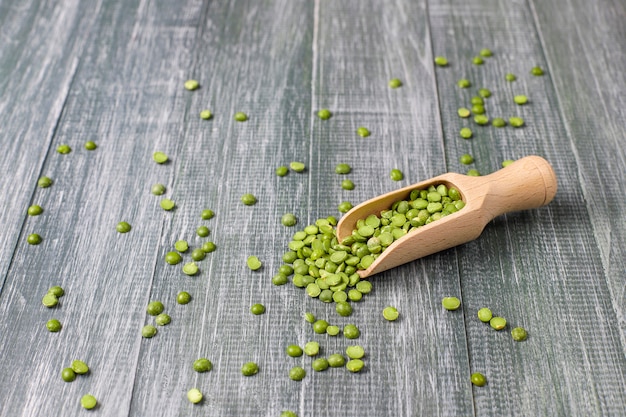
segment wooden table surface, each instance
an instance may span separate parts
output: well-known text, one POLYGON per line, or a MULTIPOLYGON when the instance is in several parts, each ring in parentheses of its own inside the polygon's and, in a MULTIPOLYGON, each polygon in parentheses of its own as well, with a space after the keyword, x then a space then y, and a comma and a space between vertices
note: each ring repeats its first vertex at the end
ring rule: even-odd
POLYGON ((626 416, 626 168, 626 4, 621 0, 390 0, 231 0, 92 0, 1 0, 0 5, 0 255, 0 416, 79 416, 91 413, 81 408, 80 397, 90 392, 99 400, 93 416, 279 416, 284 409, 301 416, 626 416), (447 172, 496 172, 503 160, 537 154, 551 162, 559 181, 557 196, 547 207, 500 216, 489 223, 479 239, 371 277, 373 289, 346 318, 291 284, 275 286, 271 281, 293 232, 322 217, 337 216, 340 201, 355 202, 447 172), (365 370, 354 374, 342 369, 313 372, 310 357, 288 358, 284 347, 318 340, 324 357, 357 343, 366 349, 365 370), (485 106, 490 117, 523 116, 524 128, 481 126, 456 114, 482 86, 493 91, 485 106), (194 249, 210 239, 218 248, 199 263, 200 273, 190 278, 163 260, 178 239, 186 239, 194 249), (338 325, 357 324, 363 333, 357 340, 315 334, 301 316, 307 311, 338 325), (151 300, 161 300, 173 321, 150 340, 141 337, 142 327, 155 321, 145 310, 151 300), (498 332, 478 320, 475 312, 485 305, 508 320, 508 329, 498 332), (67 384, 59 374, 77 358, 89 364, 90 372, 67 384), (333 168, 340 162, 350 163, 356 189, 346 192, 333 168), (55 308, 44 308, 41 299, 52 285, 62 285, 66 293, 55 308), (165 212, 149 188, 160 181, 177 208, 165 212), (304 161, 307 170, 278 178, 275 168, 293 161, 304 161), (463 307, 451 313, 440 306, 443 296, 459 296, 463 307), (201 356, 213 361, 212 372, 195 373, 191 364, 201 356), (388 304, 399 308, 400 320, 388 323, 380 314, 388 304), (300 364, 308 373, 301 383, 288 379, 289 368, 300 364), (257 361, 260 372, 251 378, 240 375, 242 363, 257 361), (514 342, 509 331, 519 325, 529 330, 526 342, 514 342), (299 218, 297 229, 281 226, 280 217, 290 211, 299 218), (204 401, 194 406, 185 395, 193 386, 203 391, 204 401), (470 373, 481 372, 489 379, 485 387, 472 387, 470 373), (482 47, 494 51, 482 66, 471 63, 482 47), (264 267, 252 272, 245 264, 249 255, 259 256, 264 267), (171 161, 160 166, 151 159, 154 151, 167 152, 171 161), (176 294, 184 289, 193 295, 189 305, 177 305, 176 294), (55 317, 64 325, 59 334, 47 331, 46 322, 55 317), (256 195, 259 203, 246 207, 238 201, 244 192, 256 195), (248 313, 253 303, 263 303, 268 309, 261 317, 248 313), (202 87, 191 93, 182 86, 187 79, 197 79, 202 87), (45 174, 55 181, 50 188, 38 188, 37 179, 45 174), (520 107, 511 100, 515 94, 527 94, 530 103, 520 107), (315 115, 320 108, 331 109, 333 117, 322 121, 315 115), (203 224, 211 230, 209 238, 199 238, 194 231, 203 224), (115 231, 120 220, 133 225, 130 234, 115 231), (393 167, 405 173, 402 182, 388 178, 393 167), (31 232, 44 237, 39 246, 26 243, 31 232), (26 209, 37 203, 44 214, 28 217, 26 209), (214 219, 202 220, 199 213, 208 207, 216 212, 214 219), (465 152, 476 158, 470 167, 458 163, 465 152), (475 133, 469 141, 458 136, 465 125, 475 133), (449 66, 435 67, 434 56, 446 56, 449 66), (70 144, 72 152, 64 155, 55 151, 60 144, 70 144), (244 124, 233 119, 238 110, 250 115, 244 124), (366 139, 355 134, 360 125, 372 131, 366 139), (467 90, 456 86, 461 77, 473 82, 467 90), (402 88, 388 88, 391 78, 402 79, 402 88), (534 65, 545 69, 543 77, 529 74, 534 65), (205 107, 214 113, 209 121, 198 116, 205 107), (99 145, 93 152, 83 147, 90 139, 99 145), (504 80, 508 72, 518 75, 515 83, 504 80))

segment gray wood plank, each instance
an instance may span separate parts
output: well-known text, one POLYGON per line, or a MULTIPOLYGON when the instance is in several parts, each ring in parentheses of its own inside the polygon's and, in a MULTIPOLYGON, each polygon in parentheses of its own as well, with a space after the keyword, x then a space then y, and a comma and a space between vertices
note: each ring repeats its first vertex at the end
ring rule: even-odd
POLYGON ((310 131, 311 81, 312 3, 287 1, 235 1, 210 4, 201 17, 202 26, 194 45, 195 54, 187 76, 200 79, 201 89, 189 95, 188 110, 184 118, 185 132, 180 137, 172 168, 175 172, 171 193, 179 208, 169 216, 159 250, 160 258, 179 239, 187 239, 194 249, 207 239, 216 243, 218 250, 199 263, 201 272, 197 277, 186 277, 178 268, 157 262, 152 298, 161 299, 172 309, 173 323, 142 347, 131 415, 152 415, 164 412, 169 415, 278 415, 282 409, 298 408, 301 385, 288 379, 289 363, 284 352, 285 342, 303 342, 291 339, 295 329, 303 327, 297 302, 291 294, 284 294, 270 283, 291 231, 279 224, 283 210, 294 211, 301 219, 307 215, 307 174, 292 173, 281 179, 274 174, 275 168, 306 156, 310 131), (193 360, 207 356, 215 368, 205 375, 192 371, 193 360), (245 379, 240 372, 242 363, 256 361, 261 369, 257 376, 245 379), (206 399, 201 405, 189 404, 185 392, 194 387, 200 388, 206 399), (194 300, 187 306, 173 306, 176 292, 187 289, 194 300), (246 267, 246 257, 257 255, 265 264, 260 271, 252 272, 246 267), (266 315, 255 317, 247 311, 257 301, 267 307, 266 315), (248 207, 239 202, 241 195, 249 192, 257 196, 258 204, 248 207), (212 231, 208 238, 197 238, 195 231, 203 223, 212 231), (203 208, 212 208, 216 214, 214 219, 202 221, 199 215, 203 208), (204 108, 210 108, 215 114, 210 121, 201 120, 197 114, 204 108), (244 123, 234 121, 233 116, 238 110, 247 113, 250 119, 244 123), (164 380, 168 382, 154 385, 154 379, 164 380))
POLYGON ((571 142, 589 140, 573 133, 562 118, 552 72, 542 77, 533 77, 528 73, 533 66, 550 67, 535 28, 534 16, 528 4, 495 1, 483 2, 463 2, 452 1, 430 5, 434 54, 448 56, 451 65, 436 72, 442 111, 447 155, 451 170, 465 171, 457 159, 466 152, 477 158, 474 166, 482 173, 494 172, 502 160, 537 153, 552 162, 559 180, 559 193, 547 208, 507 215, 489 225, 479 240, 458 248, 472 372, 483 372, 489 380, 488 386, 473 390, 477 414, 496 415, 614 415, 623 411, 626 362, 618 328, 601 324, 618 320, 589 214, 582 198, 581 180, 571 142), (485 102, 490 117, 518 114, 525 118, 526 125, 523 129, 482 127, 458 118, 456 109, 467 104, 480 87, 490 88, 494 95, 485 102), (507 318, 510 326, 504 334, 495 332, 477 320, 475 311, 484 306, 507 318), (507 333, 516 325, 528 328, 530 336, 526 342, 516 344, 507 333), (495 54, 481 66, 472 65, 471 60, 484 47, 492 48, 495 54), (476 132, 472 140, 462 140, 457 133, 462 126, 469 126, 476 132), (531 102, 521 108, 512 103, 514 94, 527 94, 531 102), (462 90, 455 85, 459 78, 469 78, 473 83, 472 89, 462 90), (507 83, 503 77, 509 71, 519 76, 515 83, 507 83))
MULTIPOLYGON (((2 44, 0 51, 0 138, 3 156, 0 160, 0 191, 4 197, 0 211, 0 221, 4 226, 0 243, 0 293, 3 289, 7 271, 22 230, 25 234, 22 238, 23 244, 28 233, 32 233, 32 227, 25 228, 27 206, 37 201, 31 201, 42 166, 53 136, 85 42, 84 37, 73 37, 74 32, 87 32, 94 21, 93 15, 84 11, 79 2, 72 1, 62 5, 29 1, 18 4, 7 2, 0 4, 0 37, 2 44)), ((90 8, 98 8, 100 2, 95 2, 90 8)))
MULTIPOLYGON (((430 41, 426 3, 398 1, 384 3, 363 1, 359 2, 320 2, 315 83, 314 108, 328 107, 335 114, 328 122, 315 119, 311 147, 317 169, 313 173, 312 206, 320 213, 337 213, 337 205, 344 199, 355 204, 379 194, 435 176, 446 171, 430 41), (339 185, 342 178, 334 173, 335 164, 348 162, 354 170, 350 176, 357 186, 354 191, 342 191, 339 185), (392 168, 403 170, 406 179, 396 183, 388 177, 392 168), (360 125, 366 127, 373 133, 368 138, 360 138, 355 131, 360 125), (389 79, 400 78, 405 85, 395 90, 388 87, 389 79)), ((373 277, 375 293, 358 305, 354 320, 367 331, 359 342, 368 352, 366 375, 361 375, 357 386, 349 385, 359 392, 358 398, 345 398, 345 392, 319 389, 306 401, 307 409, 315 409, 317 403, 328 404, 327 415, 337 415, 337 408, 347 415, 465 415, 473 413, 471 387, 468 383, 468 362, 463 315, 444 312, 439 303, 444 296, 460 294, 460 283, 455 260, 447 253, 409 264, 373 277), (398 323, 387 323, 380 315, 386 305, 396 305, 403 317, 398 323), (336 410, 329 404, 338 404, 336 410)), ((354 384, 352 376, 348 375, 337 384, 354 384)), ((330 345, 337 349, 346 342, 333 340, 330 345)))
MULTIPOLYGON (((99 411, 105 415, 128 415, 141 340, 140 331, 144 321, 164 221, 168 218, 149 195, 152 182, 170 183, 174 175, 169 165, 159 166, 150 159, 155 150, 172 151, 179 145, 171 138, 180 136, 187 96, 181 82, 189 64, 190 50, 196 32, 194 10, 198 10, 201 3, 156 4, 149 2, 109 2, 95 13, 97 17, 93 33, 85 30, 71 34, 76 37, 89 37, 88 45, 77 72, 43 170, 56 180, 52 188, 37 191, 35 198, 45 209, 45 215, 27 221, 27 228, 36 227, 45 240, 38 246, 20 245, 15 253, 2 296, 1 358, 12 358, 0 362, 0 375, 12 375, 2 380, 2 416, 31 415, 42 410, 55 415, 81 415, 80 397, 89 391, 100 401, 99 411), (91 366, 91 372, 70 384, 61 381, 60 372, 75 359, 83 359, 91 366), (50 310, 41 305, 41 299, 50 285, 62 285, 67 290, 59 306, 50 310), (59 334, 49 333, 45 327, 46 320, 57 317, 65 326, 59 334), (116 232, 115 227, 120 220, 130 221, 134 229, 124 236, 116 232), (53 151, 59 143, 69 143, 75 150, 66 156, 53 151), (99 143, 99 148, 91 153, 82 148, 84 142, 91 139, 99 143), (20 363, 20 372, 15 372, 15 363, 20 363)), ((70 12, 89 14, 75 7, 70 12)))
POLYGON ((624 213, 625 205, 620 191, 626 180, 626 149, 624 145, 626 101, 622 93, 626 90, 626 76, 623 69, 626 64, 626 30, 623 19, 626 14, 626 5, 620 1, 599 1, 591 5, 577 1, 566 1, 558 5, 532 1, 531 5, 541 37, 549 69, 553 79, 561 113, 570 137, 581 182, 584 201, 593 220, 592 224, 613 306, 617 314, 617 323, 620 329, 622 346, 626 346, 626 293, 624 289, 626 282, 626 225, 624 213))

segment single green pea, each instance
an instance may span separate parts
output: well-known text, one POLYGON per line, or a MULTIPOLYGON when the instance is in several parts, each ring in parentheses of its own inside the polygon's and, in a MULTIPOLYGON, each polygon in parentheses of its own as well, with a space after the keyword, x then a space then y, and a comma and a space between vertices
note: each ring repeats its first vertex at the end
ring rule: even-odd
POLYGON ((242 112, 236 112, 234 116, 235 121, 242 122, 244 122, 248 120, 248 116, 246 113, 242 112))
POLYGON ((345 190, 353 190, 355 187, 354 182, 348 179, 344 179, 346 180, 342 180, 341 187, 345 190))
POLYGON ((187 393, 187 397, 190 402, 194 404, 198 404, 199 403, 203 400, 203 395, 202 393, 199 389, 195 388, 191 388, 187 393))
POLYGON ((363 347, 359 345, 351 345, 346 348, 346 355, 351 359, 360 359, 364 357, 365 353, 365 351, 363 347))
POLYGON ((286 176, 289 172, 289 168, 286 166, 280 166, 276 168, 275 173, 277 176, 282 177, 286 176))
POLYGON ((531 69, 531 74, 535 76, 540 76, 544 75, 544 72, 542 68, 538 66, 536 66, 531 69))
POLYGON ((166 199, 168 198, 160 200, 160 207, 166 211, 170 211, 174 209, 175 207, 175 202, 170 199, 166 199))
POLYGON ((214 242, 208 241, 209 242, 204 242, 201 247, 202 251, 203 251, 206 253, 210 253, 215 251, 216 249, 216 245, 214 242))
POLYGON ((362 137, 366 137, 370 136, 371 133, 367 128, 363 127, 359 127, 357 130, 357 134, 362 137))
POLYGON ((170 324, 171 322, 171 318, 168 314, 164 313, 161 313, 155 317, 155 323, 160 326, 164 326, 170 324))
POLYGON ((56 149, 56 151, 60 154, 69 154, 72 150, 70 146, 66 144, 60 144, 56 149))
POLYGON ((471 114, 470 110, 464 107, 462 107, 457 110, 458 115, 462 118, 466 118, 470 116, 471 114))
POLYGON ((176 252, 170 251, 172 252, 168 252, 165 256, 165 260, 168 264, 172 265, 176 265, 182 261, 182 257, 176 252))
POLYGON ((329 325, 326 330, 326 333, 330 336, 336 336, 340 333, 340 329, 338 326, 334 325, 329 325))
POLYGON ((288 277, 289 276, 279 273, 277 274, 275 274, 272 278, 272 283, 277 286, 284 285, 288 283, 289 282, 288 277))
POLYGON ((464 154, 459 159, 462 164, 467 165, 471 164, 474 162, 474 158, 470 155, 468 154, 464 154))
POLYGON ((475 65, 482 65, 484 62, 483 58, 479 56, 477 56, 472 59, 472 63, 475 65))
POLYGON ((65 295, 65 291, 64 290, 61 286, 56 285, 51 287, 48 290, 48 294, 52 294, 58 297, 61 297, 65 295))
POLYGON ((81 398, 80 402, 82 407, 89 410, 94 409, 97 405, 97 400, 93 395, 89 394, 84 394, 81 398))
POLYGON ((473 133, 470 128, 465 127, 460 130, 460 136, 465 139, 470 139, 473 135, 473 133))
POLYGON ((484 57, 490 57, 494 54, 493 53, 490 49, 484 48, 483 50, 482 48, 479 54, 484 57))
POLYGON ((175 242, 174 247, 177 251, 181 253, 185 253, 189 248, 188 242, 184 240, 177 240, 179 241, 175 242))
POLYGON ((201 119, 206 120, 208 120, 212 118, 212 113, 210 110, 206 109, 204 110, 202 110, 199 115, 201 119))
POLYGON ((448 61, 445 57, 441 56, 436 56, 434 60, 434 63, 438 66, 443 67, 448 65, 448 61))
MULTIPOLYGON (((358 302, 359 301, 362 299, 362 293, 356 289, 352 289, 348 291, 348 298, 352 301, 358 302)), ((368 268, 364 268, 362 269, 366 269, 368 268)), ((365 257, 366 256, 362 257, 365 258, 365 257)))
POLYGON ((165 164, 167 161, 168 163, 169 158, 164 152, 158 151, 153 153, 153 159, 156 163, 161 164, 165 164))
POLYGON ((486 88, 482 88, 478 90, 478 94, 482 97, 485 98, 489 98, 492 94, 490 90, 486 88))
POLYGON ((157 330, 155 326, 151 325, 145 325, 142 329, 141 333, 143 338, 150 338, 154 337, 157 333, 157 330))
POLYGON ((296 161, 292 161, 294 162, 290 162, 289 166, 292 171, 300 173, 302 172, 306 169, 306 165, 302 162, 296 161))
POLYGON ((46 324, 46 328, 51 332, 55 333, 58 332, 62 329, 62 325, 59 320, 55 319, 49 319, 46 324))
POLYGON ((38 234, 34 233, 27 236, 27 243, 29 243, 31 245, 37 245, 41 243, 42 241, 42 237, 38 234))
POLYGON ((517 95, 515 96, 514 97, 514 102, 519 105, 523 105, 527 103, 528 101, 528 99, 526 95, 517 95))
POLYGON ((261 268, 262 267, 262 263, 259 259, 259 258, 253 255, 248 257, 246 262, 249 269, 255 271, 261 268))
POLYGON ((308 312, 307 311, 304 315, 305 322, 306 321, 311 324, 314 323, 316 321, 315 317, 312 313, 308 312))
POLYGON ((313 331, 318 334, 324 334, 329 324, 326 320, 320 319, 321 320, 316 320, 313 324, 313 331))
MULTIPOLYGON (((319 343, 314 341, 310 341, 305 344, 304 349, 303 348, 304 352, 307 356, 315 356, 319 354, 320 347, 319 343)), ((325 332, 325 328, 324 330, 323 334, 325 332)))
POLYGON ((347 302, 337 302, 335 306, 336 310, 336 311, 339 315, 343 317, 347 317, 351 315, 353 311, 352 306, 347 302))
POLYGON ((256 204, 257 200, 255 196, 249 193, 245 193, 247 194, 243 194, 240 199, 243 204, 249 206, 256 204))
POLYGON ((345 163, 340 163, 335 166, 335 173, 340 174, 349 174, 351 171, 351 167, 349 164, 345 163))
POLYGON ((476 386, 481 387, 485 386, 487 382, 486 378, 483 374, 479 373, 473 373, 471 376, 471 383, 476 386))
POLYGON ((122 233, 128 233, 131 229, 132 228, 130 224, 128 222, 122 221, 116 225, 116 228, 117 232, 122 233))
POLYGON ((349 371, 354 373, 358 372, 362 370, 364 366, 364 362, 360 359, 351 359, 346 363, 346 367, 349 371))
POLYGON ((329 356, 328 355, 327 361, 328 359, 329 366, 334 368, 341 367, 345 365, 345 359, 343 355, 337 353, 329 356))
POLYGON ((343 332, 344 336, 348 339, 355 339, 359 337, 360 335, 360 331, 356 325, 352 324, 348 324, 344 326, 343 332))
POLYGON ((281 413, 280 417, 298 417, 296 413, 292 411, 288 410, 286 410, 281 413))
POLYGON ((43 213, 43 209, 41 206, 37 205, 31 205, 27 210, 28 215, 33 216, 37 216, 43 213))
POLYGON ((166 192, 166 188, 165 185, 158 183, 156 184, 154 184, 151 188, 151 193, 154 195, 162 195, 166 192))
POLYGON ((353 206, 350 202, 346 201, 343 202, 338 205, 338 211, 342 213, 346 213, 352 209, 353 207, 353 206))
POLYGON ((193 79, 188 79, 190 80, 185 81, 184 86, 186 90, 192 91, 198 89, 200 86, 198 81, 193 79))
POLYGON ((205 358, 200 358, 196 360, 195 360, 193 364, 193 370, 199 373, 203 373, 208 372, 212 370, 212 363, 209 359, 205 358))
POLYGON ((467 171, 466 175, 471 176, 479 176, 481 175, 479 171, 475 169, 471 169, 467 171))
POLYGON ((524 125, 524 120, 520 117, 510 117, 509 120, 509 124, 514 127, 516 128, 521 127, 524 125))
POLYGON ((89 372, 89 368, 87 364, 83 361, 79 360, 74 360, 71 364, 71 368, 76 374, 81 375, 85 374, 89 372))
POLYGON ((515 81, 517 78, 514 74, 510 73, 507 73, 505 76, 506 81, 511 82, 515 81))
POLYGON ((399 169, 395 169, 395 168, 391 170, 390 174, 390 178, 394 181, 401 181, 404 177, 403 173, 399 169))
POLYGON ((189 262, 184 265, 182 269, 182 272, 187 275, 190 276, 196 275, 199 271, 199 268, 195 262, 189 262))
POLYGON ((47 293, 42 299, 42 304, 46 307, 50 308, 55 307, 58 303, 58 298, 55 294, 51 293, 47 293))
POLYGON ((388 86, 393 89, 394 89, 398 88, 402 86, 402 84, 401 80, 397 78, 394 78, 389 81, 388 86))
POLYGON ((87 150, 91 151, 96 149, 97 148, 97 144, 93 141, 87 141, 86 143, 85 141, 84 148, 87 150))
POLYGON ((258 373, 259 369, 258 365, 254 362, 247 362, 242 365, 241 371, 242 375, 247 376, 252 376, 258 373))
POLYGON ((328 120, 330 117, 331 119, 332 113, 327 109, 320 109, 317 114, 319 118, 323 120, 328 120))
POLYGON ((297 219, 295 215, 291 213, 285 213, 281 218, 281 224, 287 227, 292 227, 296 225, 297 223, 297 219))
POLYGON ((286 349, 286 354, 291 357, 300 357, 303 355, 303 351, 301 347, 297 345, 288 345, 286 349))
POLYGON ((212 219, 215 215, 214 211, 210 209, 204 209, 203 211, 202 209, 201 216, 202 220, 208 220, 212 219))
POLYGON ((261 315, 265 313, 266 309, 264 305, 259 303, 255 303, 257 304, 253 304, 250 308, 250 312, 255 315, 261 315))
POLYGON ((489 117, 483 114, 478 114, 480 115, 476 115, 474 118, 475 123, 479 125, 487 125, 489 122, 489 117))
POLYGON ((513 163, 514 162, 516 161, 509 159, 507 160, 502 161, 501 165, 503 168, 513 163))
POLYGON ((479 309, 477 313, 479 320, 485 323, 488 323, 492 318, 493 317, 492 312, 489 308, 484 307, 484 308, 479 309))
POLYGON ((513 340, 518 341, 523 341, 527 339, 527 332, 524 328, 520 327, 515 327, 517 328, 512 329, 511 333, 513 340))
POLYGON ((447 310, 452 311, 457 310, 460 306, 461 305, 461 301, 456 297, 444 297, 442 300, 442 306, 447 310))
POLYGON ((289 378, 294 381, 301 381, 306 375, 306 371, 301 367, 297 366, 290 369, 289 374, 289 378))
POLYGON ((49 187, 53 184, 53 180, 50 178, 46 176, 43 176, 39 178, 37 182, 38 187, 43 188, 47 188, 49 187))
POLYGON ((471 111, 476 115, 483 114, 485 113, 485 109, 483 105, 481 104, 475 104, 474 106, 473 104, 471 111))
POLYGON ((470 81, 466 79, 460 79, 457 83, 457 85, 461 88, 469 88, 471 85, 470 81))
POLYGON ((373 286, 371 282, 366 280, 363 280, 358 282, 355 287, 356 287, 357 292, 358 291, 362 294, 367 294, 371 292, 373 286))
POLYGON ((382 314, 385 319, 389 321, 393 321, 397 320, 399 316, 399 312, 396 308, 392 306, 389 306, 384 308, 382 314))
POLYGON ((76 374, 72 368, 71 367, 67 367, 62 370, 61 375, 62 379, 66 382, 73 382, 76 378, 76 374))
POLYGON ((484 101, 483 97, 479 96, 473 96, 470 101, 471 105, 484 105, 484 101))
POLYGON ((177 294, 177 303, 181 305, 185 305, 189 303, 191 300, 191 296, 188 292, 184 291, 182 291, 177 294))
POLYGON ((317 372, 321 372, 326 370, 329 366, 328 360, 325 358, 318 358, 313 361, 311 365, 313 370, 317 372))
POLYGON ((506 126, 506 123, 504 119, 497 117, 492 120, 492 126, 500 128, 506 126))
POLYGON ((147 305, 146 311, 149 315, 154 316, 156 316, 160 314, 164 311, 164 306, 162 302, 158 301, 151 301, 153 302, 149 302, 148 307, 147 305))
POLYGON ((501 330, 505 328, 506 326, 506 319, 505 319, 501 317, 493 317, 489 322, 491 327, 496 330, 501 330))
POLYGON ((194 249, 191 254, 191 257, 193 261, 202 261, 206 256, 206 252, 203 250, 199 248, 195 249, 194 249))
POLYGON ((196 230, 196 234, 200 237, 205 237, 209 236, 210 232, 209 228, 206 226, 199 226, 196 230))

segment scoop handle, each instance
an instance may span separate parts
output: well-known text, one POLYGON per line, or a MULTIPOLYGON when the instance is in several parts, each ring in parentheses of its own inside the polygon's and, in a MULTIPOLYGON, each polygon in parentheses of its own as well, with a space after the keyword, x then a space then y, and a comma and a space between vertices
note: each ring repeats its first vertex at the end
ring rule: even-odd
POLYGON ((552 166, 543 158, 535 155, 531 155, 518 160, 504 168, 483 177, 478 177, 473 181, 467 181, 467 187, 462 187, 468 195, 484 195, 482 210, 488 212, 491 219, 505 213, 536 208, 546 205, 554 198, 557 190, 557 180, 552 166))

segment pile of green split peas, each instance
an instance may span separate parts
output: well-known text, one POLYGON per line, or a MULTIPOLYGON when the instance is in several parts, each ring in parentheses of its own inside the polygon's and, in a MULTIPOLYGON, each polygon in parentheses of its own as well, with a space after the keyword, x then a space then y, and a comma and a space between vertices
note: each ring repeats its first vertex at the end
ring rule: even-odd
MULTIPOLYGON (((477 95, 472 97, 470 101, 471 106, 458 108, 458 116, 463 119, 467 119, 473 114, 475 123, 480 126, 485 126, 491 122, 492 126, 499 128, 505 127, 507 123, 504 119, 500 117, 496 117, 490 120, 486 113, 485 104, 485 99, 492 97, 492 92, 486 88, 478 88, 477 95)), ((473 64, 479 66, 485 64, 485 58, 489 58, 493 56, 493 52, 489 49, 485 49, 480 50, 479 54, 472 59, 473 64)), ((525 122, 523 118, 518 116, 511 116, 508 120, 508 124, 516 129, 524 126, 525 122)), ((528 103, 528 97, 523 94, 518 94, 513 96, 512 101, 518 105, 522 106, 528 103)), ((462 127, 459 133, 462 139, 470 139, 474 136, 470 127, 462 127)), ((446 58, 439 56, 433 60, 438 67, 446 67, 450 64, 446 58)), ((464 89, 470 88, 472 84, 470 80, 463 78, 458 80, 457 84, 459 88, 464 89)), ((465 154, 460 157, 461 164, 468 165, 473 163, 474 159, 469 154, 465 154)), ((541 67, 536 66, 531 69, 530 73, 534 76, 541 76, 545 73, 541 67)), ((513 82, 517 80, 517 76, 508 72, 505 76, 505 80, 509 82, 513 82)), ((475 169, 471 169, 466 173, 469 175, 477 176, 481 174, 475 169)), ((502 163, 503 167, 511 163, 513 161, 507 160, 502 163)))

